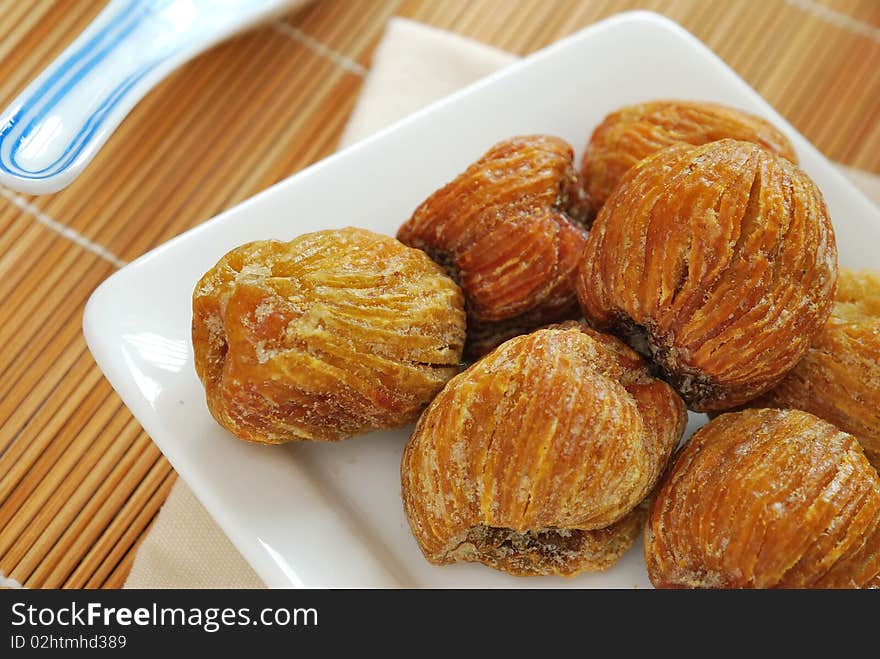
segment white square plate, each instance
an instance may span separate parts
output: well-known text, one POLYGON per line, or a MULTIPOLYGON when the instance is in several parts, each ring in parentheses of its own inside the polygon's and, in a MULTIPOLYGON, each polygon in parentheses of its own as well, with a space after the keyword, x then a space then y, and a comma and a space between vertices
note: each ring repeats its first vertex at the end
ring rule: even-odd
POLYGON ((357 587, 361 586, 606 587, 650 586, 638 545, 611 571, 572 578, 517 579, 473 563, 437 568, 426 563, 408 529, 399 494, 399 459, 409 430, 375 433, 334 445, 298 444, 276 447, 252 445, 235 440, 214 422, 206 407, 203 389, 194 372, 190 338, 191 293, 196 282, 227 250, 252 239, 289 239, 303 232, 354 225, 393 235, 422 199, 457 174, 495 142, 517 134, 546 133, 562 136, 579 150, 603 116, 622 105, 658 98, 704 99, 729 104, 766 117, 792 138, 802 165, 824 192, 836 228, 842 264, 854 267, 879 267, 880 211, 722 61, 678 25, 649 12, 623 14, 593 26, 313 166, 147 254, 106 280, 94 293, 84 315, 84 333, 97 362, 132 412, 268 586, 357 587))

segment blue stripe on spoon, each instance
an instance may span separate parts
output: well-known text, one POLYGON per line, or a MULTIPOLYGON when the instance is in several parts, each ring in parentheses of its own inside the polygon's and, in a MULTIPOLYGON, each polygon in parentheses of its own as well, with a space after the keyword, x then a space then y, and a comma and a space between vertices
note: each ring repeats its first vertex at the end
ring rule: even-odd
POLYGON ((0 184, 25 192, 46 193, 63 188, 81 171, 129 110, 152 86, 180 64, 229 35, 275 15, 295 0, 113 0, 92 24, 0 117, 0 184))
MULTIPOLYGON (((13 125, 24 119, 30 119, 11 146, 7 161, 15 167, 8 167, 5 161, 0 160, 0 168, 10 173, 33 178, 45 178, 55 174, 60 169, 69 164, 78 154, 86 140, 86 136, 94 133, 86 129, 96 120, 100 121, 111 107, 105 102, 70 143, 64 152, 52 163, 40 169, 29 170, 19 165, 17 158, 18 153, 38 127, 58 104, 62 100, 70 93, 71 89, 87 75, 117 47, 119 43, 135 29, 143 18, 142 12, 133 19, 124 24, 125 15, 118 16, 116 20, 111 21, 103 31, 84 48, 70 59, 42 88, 39 95, 32 97, 37 101, 43 100, 43 95, 52 93, 46 101, 23 105, 13 118, 13 125), (112 29, 120 27, 110 38, 110 41, 93 52, 112 29), (69 71, 71 75, 63 83, 61 82, 69 71)), ((146 74, 146 69, 140 73, 139 78, 146 74)))

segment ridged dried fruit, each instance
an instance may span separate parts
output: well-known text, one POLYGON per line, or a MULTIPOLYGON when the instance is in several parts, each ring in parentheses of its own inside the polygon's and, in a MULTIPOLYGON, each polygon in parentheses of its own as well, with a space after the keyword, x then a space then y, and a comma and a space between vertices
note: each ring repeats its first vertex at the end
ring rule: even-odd
POLYGON ((645 531, 645 555, 649 575, 654 586, 680 588, 856 588, 880 586, 880 478, 865 457, 856 439, 813 415, 797 410, 752 409, 721 415, 699 430, 676 458, 652 502, 645 531))
POLYGON ((577 282, 578 296, 586 318, 594 327, 620 335, 654 362, 695 411, 728 410, 760 395, 778 383, 798 361, 830 314, 837 277, 837 253, 833 230, 822 195, 810 179, 792 163, 751 143, 723 140, 699 147, 672 146, 650 157, 633 168, 602 209, 588 237, 577 282))
POLYGON ((880 273, 867 271, 857 272, 841 269, 833 311, 825 326, 816 336, 806 354, 780 384, 753 402, 749 406, 802 409, 826 420, 858 438, 871 463, 880 470, 880 273))
POLYGON ((594 131, 585 151, 582 163, 582 178, 591 212, 596 214, 628 170, 639 161, 669 146, 682 143, 697 146, 727 138, 755 143, 796 163, 796 154, 788 139, 770 123, 761 118, 736 109, 712 103, 681 101, 656 101, 624 107, 607 116, 594 131))
POLYGON ((241 439, 275 444, 292 440, 337 440, 374 429, 397 427, 410 422, 458 370, 465 337, 463 298, 458 286, 422 252, 403 245, 395 239, 357 228, 308 233, 288 242, 258 241, 231 250, 198 282, 193 295, 193 339, 196 370, 206 389, 208 406, 217 421, 241 439))
POLYGON ((574 274, 586 234, 580 187, 572 162, 572 147, 558 138, 546 136, 519 137, 499 143, 454 180, 424 201, 397 233, 403 243, 427 251, 460 284, 465 295, 468 317, 468 352, 472 355, 484 354, 504 340, 548 323, 578 315, 574 289, 574 274))
POLYGON ((684 429, 686 414, 683 403, 668 385, 651 377, 643 359, 616 339, 572 322, 511 339, 448 383, 422 415, 404 451, 401 470, 404 506, 412 531, 428 561, 437 564, 474 560, 517 575, 568 574, 607 568, 617 560, 636 538, 642 514, 636 508, 655 484, 684 429))

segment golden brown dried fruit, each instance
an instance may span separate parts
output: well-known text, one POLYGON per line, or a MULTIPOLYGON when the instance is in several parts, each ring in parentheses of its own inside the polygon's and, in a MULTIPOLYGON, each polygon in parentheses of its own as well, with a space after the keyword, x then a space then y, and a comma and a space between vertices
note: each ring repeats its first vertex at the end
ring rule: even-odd
POLYGON ((404 506, 412 531, 428 561, 438 564, 475 560, 517 575, 554 574, 570 575, 581 571, 603 569, 613 564, 635 540, 642 514, 634 510, 656 482, 684 428, 686 413, 682 402, 668 385, 649 376, 644 360, 618 340, 572 322, 511 339, 458 376, 453 378, 423 413, 405 449, 401 469, 404 506))
POLYGON ((785 136, 766 120, 733 108, 711 103, 682 101, 655 101, 622 108, 606 117, 593 133, 585 151, 582 164, 582 179, 591 213, 595 215, 630 168, 638 162, 664 148, 677 144, 701 145, 727 138, 754 143, 777 153, 796 164, 797 160, 793 147, 785 136))
POLYGON ((574 274, 587 230, 580 222, 584 213, 580 197, 582 193, 573 167, 571 146, 558 138, 546 136, 519 137, 499 143, 454 180, 425 200, 398 232, 398 238, 406 244, 425 250, 460 284, 465 295, 468 318, 468 352, 472 355, 484 354, 505 339, 554 321, 577 316, 577 305, 574 292, 574 274))
POLYGON ((654 586, 686 588, 857 588, 875 586, 880 576, 880 478, 865 457, 856 439, 813 415, 797 410, 750 409, 721 415, 699 430, 676 458, 652 502, 645 531, 645 553, 649 576, 654 586))
POLYGON ((830 314, 837 277, 837 253, 833 230, 821 193, 805 174, 788 161, 751 143, 723 140, 700 147, 672 146, 634 166, 602 209, 588 237, 577 282, 579 299, 587 321, 597 328, 617 334, 652 359, 695 411, 727 410, 752 399, 778 383, 799 360, 830 314))
POLYGON ((880 272, 855 272, 841 269, 833 311, 823 329, 817 334, 804 357, 779 385, 748 405, 757 407, 793 408, 807 411, 828 421, 857 438, 874 466, 880 470, 880 272))
POLYGON ((337 440, 374 429, 395 427, 409 423, 458 370, 465 336, 465 320, 461 290, 424 253, 404 246, 395 239, 357 228, 308 233, 288 242, 258 241, 231 250, 200 280, 193 294, 193 338, 196 370, 206 389, 208 406, 217 421, 241 439, 276 444, 292 440, 337 440))

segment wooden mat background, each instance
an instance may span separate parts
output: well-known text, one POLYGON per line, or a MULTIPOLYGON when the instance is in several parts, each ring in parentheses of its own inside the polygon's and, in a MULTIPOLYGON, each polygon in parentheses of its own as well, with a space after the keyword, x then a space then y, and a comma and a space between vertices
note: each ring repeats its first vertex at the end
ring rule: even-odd
MULTIPOLYGON (((139 544, 177 476, 103 378, 85 346, 80 329, 83 306, 94 287, 125 262, 332 152, 369 67, 371 53, 391 15, 405 16, 524 55, 597 20, 629 8, 649 8, 670 16, 706 42, 831 159, 880 173, 880 1, 876 0, 520 0, 320 0, 306 9, 214 49, 176 73, 137 107, 81 178, 68 189, 50 196, 28 197, 0 188, 0 571, 29 587, 120 587, 139 544)), ((0 104, 5 106, 100 10, 104 2, 85 0, 0 0, 0 104)))

